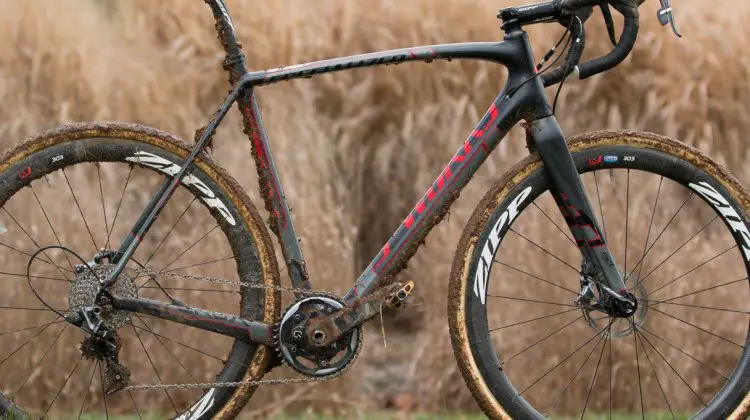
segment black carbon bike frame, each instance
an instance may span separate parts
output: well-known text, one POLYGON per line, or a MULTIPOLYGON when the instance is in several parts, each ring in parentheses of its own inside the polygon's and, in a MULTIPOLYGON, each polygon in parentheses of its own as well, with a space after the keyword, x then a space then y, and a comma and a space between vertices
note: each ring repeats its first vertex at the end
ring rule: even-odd
POLYGON ((508 68, 508 79, 505 86, 447 166, 343 298, 346 307, 354 307, 377 288, 381 281, 392 278, 401 270, 431 229, 441 218, 479 167, 513 126, 526 119, 529 146, 539 152, 550 177, 555 199, 584 257, 600 276, 600 286, 608 287, 615 295, 624 289, 623 281, 607 245, 568 150, 564 135, 555 118, 535 68, 534 56, 526 33, 519 27, 508 27, 503 42, 475 42, 416 47, 332 59, 255 72, 247 72, 245 57, 236 38, 233 24, 224 0, 205 0, 213 11, 220 40, 226 52, 224 64, 233 88, 205 129, 179 172, 164 181, 113 258, 116 268, 103 284, 100 295, 110 298, 114 307, 150 315, 266 345, 273 345, 272 326, 219 313, 140 298, 121 298, 107 294, 107 289, 117 278, 196 157, 203 149, 233 104, 237 103, 252 145, 265 205, 271 216, 271 229, 278 236, 293 287, 303 289, 311 289, 304 259, 262 121, 254 90, 259 86, 343 70, 420 61, 463 59, 488 61, 508 68))

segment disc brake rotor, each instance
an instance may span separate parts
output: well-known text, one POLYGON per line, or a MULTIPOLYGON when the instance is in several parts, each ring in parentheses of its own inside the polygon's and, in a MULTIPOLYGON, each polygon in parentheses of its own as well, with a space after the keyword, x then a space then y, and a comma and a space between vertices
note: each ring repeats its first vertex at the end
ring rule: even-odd
POLYGON ((635 329, 639 328, 645 323, 647 314, 648 302, 648 295, 645 287, 640 279, 633 273, 624 273, 625 285, 629 292, 633 294, 637 300, 638 304, 635 313, 627 318, 612 318, 606 313, 600 310, 587 307, 582 307, 583 316, 589 326, 598 333, 606 329, 609 331, 604 334, 608 339, 612 339, 624 337, 633 333, 635 329))

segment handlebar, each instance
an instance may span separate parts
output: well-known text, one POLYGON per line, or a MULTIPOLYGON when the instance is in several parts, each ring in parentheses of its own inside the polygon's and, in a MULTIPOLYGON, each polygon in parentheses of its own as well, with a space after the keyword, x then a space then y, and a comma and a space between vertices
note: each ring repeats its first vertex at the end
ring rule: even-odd
MULTIPOLYGON (((624 16, 624 27, 619 41, 611 52, 605 56, 583 63, 578 66, 579 79, 584 79, 611 69, 618 65, 625 60, 632 50, 635 44, 639 30, 639 16, 637 7, 627 2, 618 2, 610 0, 609 3, 619 12, 624 16)), ((600 1, 584 0, 568 0, 563 3, 564 10, 571 5, 586 4, 593 5, 601 3, 600 1)))
POLYGON ((573 72, 576 68, 576 64, 579 62, 585 48, 585 33, 583 23, 580 19, 574 18, 571 29, 572 43, 569 49, 563 64, 541 74, 540 76, 545 87, 551 86, 559 83, 573 72))
POLYGON ((576 73, 581 80, 614 68, 627 58, 635 44, 639 30, 639 17, 638 8, 639 0, 554 0, 536 5, 517 8, 511 8, 501 11, 499 15, 506 23, 514 22, 522 25, 550 21, 568 22, 572 18, 571 34, 573 41, 563 64, 541 75, 545 87, 558 83, 572 73, 576 73), (590 8, 598 5, 604 7, 611 5, 624 16, 624 25, 620 39, 610 53, 602 57, 579 64, 585 45, 585 31, 583 25, 585 18, 591 13, 590 8), (580 18, 582 11, 585 16, 580 18), (588 8, 588 14, 584 14, 588 8))

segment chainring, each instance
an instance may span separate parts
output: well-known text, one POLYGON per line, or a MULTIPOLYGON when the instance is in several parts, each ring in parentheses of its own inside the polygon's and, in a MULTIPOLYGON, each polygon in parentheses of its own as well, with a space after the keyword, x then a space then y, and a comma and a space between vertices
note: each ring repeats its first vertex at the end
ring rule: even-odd
POLYGON ((277 350, 282 361, 293 369, 305 375, 318 378, 329 378, 340 375, 350 367, 361 351, 363 339, 363 330, 360 326, 345 333, 328 347, 323 349, 317 349, 309 347, 304 339, 305 329, 311 319, 330 315, 344 307, 343 303, 335 295, 324 293, 316 293, 316 295, 304 298, 291 304, 286 310, 278 327, 278 335, 277 350))

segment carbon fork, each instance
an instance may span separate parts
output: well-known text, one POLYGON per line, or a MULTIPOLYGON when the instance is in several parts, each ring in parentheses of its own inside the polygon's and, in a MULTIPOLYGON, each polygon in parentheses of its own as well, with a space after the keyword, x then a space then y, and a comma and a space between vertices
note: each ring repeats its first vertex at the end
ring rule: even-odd
POLYGON ((602 295, 607 295, 625 304, 635 304, 626 293, 626 287, 594 213, 583 184, 570 154, 562 131, 554 116, 549 116, 532 122, 528 127, 529 135, 541 157, 552 184, 553 196, 582 254, 584 261, 588 266, 602 295))

